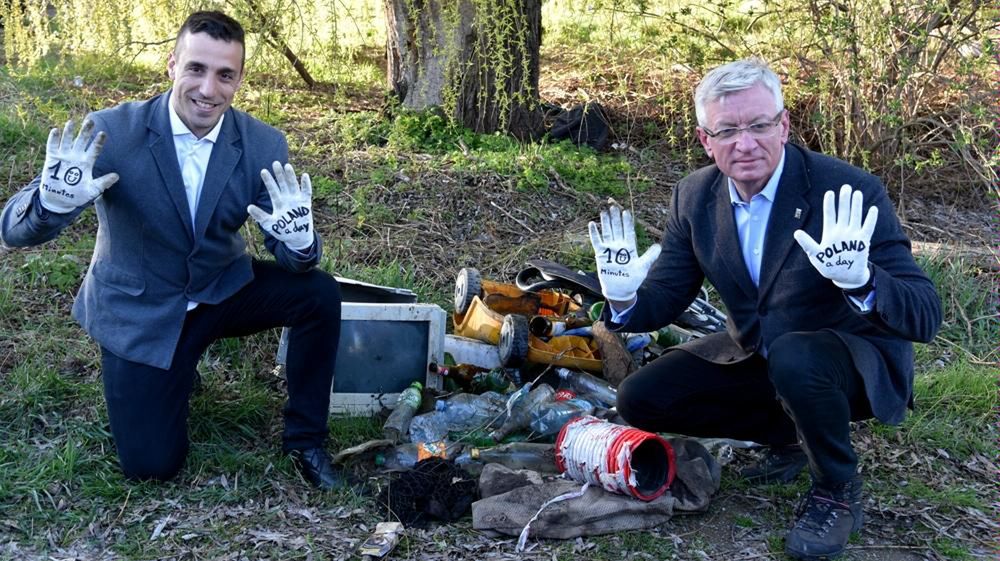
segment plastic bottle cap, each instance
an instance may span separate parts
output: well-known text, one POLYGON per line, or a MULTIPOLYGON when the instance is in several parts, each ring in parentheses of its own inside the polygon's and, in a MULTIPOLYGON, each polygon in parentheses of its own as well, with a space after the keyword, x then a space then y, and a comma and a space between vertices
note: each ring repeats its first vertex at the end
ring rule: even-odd
POLYGON ((574 391, 567 389, 559 389, 554 395, 553 401, 564 401, 572 399, 578 396, 574 391))

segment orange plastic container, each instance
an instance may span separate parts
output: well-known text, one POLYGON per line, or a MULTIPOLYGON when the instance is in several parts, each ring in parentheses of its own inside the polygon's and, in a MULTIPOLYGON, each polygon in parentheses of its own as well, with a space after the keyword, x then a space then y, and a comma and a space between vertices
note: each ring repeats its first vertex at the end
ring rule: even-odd
POLYGON ((480 279, 478 271, 466 268, 460 272, 456 285, 456 310, 453 314, 454 334, 501 346, 501 360, 508 366, 516 366, 525 361, 600 372, 603 365, 596 345, 591 338, 570 335, 553 337, 546 341, 530 333, 527 319, 535 315, 562 316, 577 313, 581 307, 568 296, 553 290, 544 290, 530 293, 522 291, 515 285, 480 279))

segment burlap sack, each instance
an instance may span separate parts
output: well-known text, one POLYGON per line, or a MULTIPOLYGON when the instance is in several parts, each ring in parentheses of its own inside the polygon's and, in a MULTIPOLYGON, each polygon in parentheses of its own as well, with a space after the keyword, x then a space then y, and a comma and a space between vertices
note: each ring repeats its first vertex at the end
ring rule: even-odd
MULTIPOLYGON (((593 485, 580 497, 549 504, 531 525, 531 537, 564 539, 655 527, 669 520, 675 512, 697 512, 707 509, 711 496, 719 489, 721 468, 708 451, 696 441, 683 438, 668 439, 675 450, 676 476, 668 492, 655 500, 648 502, 606 491, 593 485)), ((526 485, 527 477, 511 477, 511 470, 491 463, 481 474, 480 487, 483 498, 472 504, 473 527, 478 530, 495 532, 504 535, 516 536, 546 502, 555 497, 580 490, 582 483, 568 480, 559 480, 526 485), (506 487, 503 482, 518 486, 514 488, 506 487), (483 491, 497 494, 487 496, 483 491)))

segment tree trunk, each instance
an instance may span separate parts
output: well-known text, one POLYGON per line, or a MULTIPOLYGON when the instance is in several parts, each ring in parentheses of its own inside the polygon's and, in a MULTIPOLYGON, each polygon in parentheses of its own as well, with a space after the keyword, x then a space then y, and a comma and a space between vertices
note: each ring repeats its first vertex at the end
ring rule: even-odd
POLYGON ((456 122, 479 132, 489 133, 501 130, 523 139, 536 137, 542 131, 541 112, 538 101, 539 53, 541 38, 541 0, 499 0, 488 2, 469 0, 385 0, 388 32, 387 61, 389 85, 405 106, 412 109, 443 108, 456 122))

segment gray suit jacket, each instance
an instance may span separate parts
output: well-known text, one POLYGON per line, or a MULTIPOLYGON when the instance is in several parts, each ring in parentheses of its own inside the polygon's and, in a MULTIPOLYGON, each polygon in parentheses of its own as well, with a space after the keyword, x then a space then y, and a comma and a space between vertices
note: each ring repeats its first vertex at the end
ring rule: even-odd
MULTIPOLYGON (((210 158, 194 224, 188 206, 168 116, 168 93, 147 101, 128 103, 90 115, 99 130, 107 131, 108 139, 95 165, 94 176, 116 171, 121 178, 94 202, 99 224, 92 260, 73 307, 73 315, 97 342, 121 358, 166 369, 170 366, 185 318, 188 300, 213 305, 229 297, 252 280, 251 260, 239 230, 249 216, 245 208, 252 203, 270 211, 271 201, 259 173, 274 161, 288 162, 288 146, 281 132, 235 109, 228 110, 210 158)), ((62 215, 47 212, 38 201, 38 177, 9 200, 0 216, 0 240, 10 247, 35 245, 55 238, 83 209, 62 215)), ((291 271, 306 271, 318 262, 322 250, 318 235, 307 255, 297 254, 265 233, 265 244, 280 265, 291 271)))
POLYGON ((638 292, 638 302, 624 325, 610 324, 613 329, 638 332, 654 330, 670 323, 692 302, 705 277, 716 288, 728 312, 727 332, 696 339, 679 347, 714 363, 738 362, 765 348, 779 336, 787 332, 831 330, 843 340, 864 380, 866 392, 875 415, 884 422, 900 423, 912 398, 914 352, 911 341, 928 342, 933 338, 941 322, 941 305, 933 284, 914 262, 907 237, 903 232, 884 188, 876 177, 840 161, 788 143, 785 153, 785 163, 767 227, 758 288, 753 285, 742 256, 727 180, 715 165, 702 168, 678 183, 673 195, 671 212, 665 228, 661 254, 638 292), (863 191, 865 208, 875 204, 880 211, 869 254, 877 293, 873 312, 860 313, 833 283, 819 275, 792 236, 800 227, 817 240, 821 239, 823 216, 822 198, 827 190, 837 190, 845 183, 863 191))

